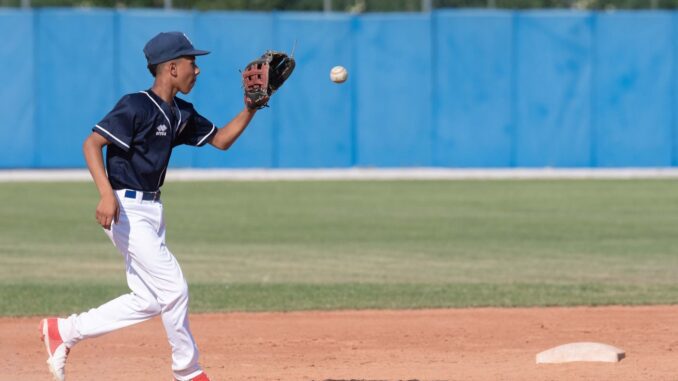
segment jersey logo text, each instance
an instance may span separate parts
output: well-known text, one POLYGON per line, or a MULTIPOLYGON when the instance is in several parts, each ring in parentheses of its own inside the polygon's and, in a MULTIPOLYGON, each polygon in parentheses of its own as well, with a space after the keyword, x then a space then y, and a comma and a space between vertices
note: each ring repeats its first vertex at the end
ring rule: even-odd
POLYGON ((156 137, 157 136, 166 136, 167 134, 167 132, 166 132, 168 128, 166 125, 162 124, 157 127, 156 137))

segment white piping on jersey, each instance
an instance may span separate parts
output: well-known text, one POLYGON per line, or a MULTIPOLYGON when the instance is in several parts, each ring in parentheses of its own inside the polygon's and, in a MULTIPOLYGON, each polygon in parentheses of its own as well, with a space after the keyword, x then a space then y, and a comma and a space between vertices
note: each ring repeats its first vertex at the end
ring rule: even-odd
MULTIPOLYGON (((157 102, 146 92, 144 91, 140 91, 140 93, 142 93, 146 95, 156 106, 161 112, 167 121, 170 126, 171 126, 171 122, 168 117, 157 102)), ((179 113, 179 119, 176 126, 176 130, 178 130, 181 123, 182 118, 180 109, 176 103, 176 101, 173 97, 173 102, 179 113)), ((158 188, 160 187, 160 183, 164 174, 164 173, 167 169, 167 165, 159 177, 158 188)), ((177 137, 178 135, 181 131, 178 131, 177 133, 177 137)), ((214 130, 214 126, 213 124, 213 128, 214 130)))
POLYGON ((96 125, 94 126, 107 134, 107 135, 111 137, 124 146, 129 149, 131 147, 105 129, 98 125, 96 125))
POLYGON ((177 123, 177 129, 176 127, 177 133, 177 137, 181 131, 179 131, 179 128, 181 124, 182 118, 181 111, 178 106, 176 102, 176 99, 173 98, 173 102, 175 106, 176 107, 179 114, 179 120, 177 123))
MULTIPOLYGON (((140 91, 140 93, 142 93, 146 95, 156 106, 161 112, 167 121, 170 126, 171 126, 171 122, 167 115, 165 113, 160 106, 148 93, 144 91, 140 91)), ((177 126, 178 128, 178 125, 177 126)))
POLYGON ((208 134, 199 141, 197 145, 201 145, 207 137, 209 137, 216 128, 216 127, 213 123, 213 127, 208 134))

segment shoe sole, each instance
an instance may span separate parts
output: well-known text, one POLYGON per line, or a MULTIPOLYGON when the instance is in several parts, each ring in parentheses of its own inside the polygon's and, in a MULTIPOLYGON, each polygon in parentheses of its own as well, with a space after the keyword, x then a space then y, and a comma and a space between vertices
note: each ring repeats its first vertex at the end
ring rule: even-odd
POLYGON ((49 336, 47 319, 42 319, 39 326, 39 331, 41 335, 41 341, 43 341, 46 351, 48 355, 48 358, 46 362, 51 373, 54 381, 62 381, 63 379, 58 377, 57 373, 55 370, 51 361, 52 359, 52 355, 50 351, 50 340, 49 336))

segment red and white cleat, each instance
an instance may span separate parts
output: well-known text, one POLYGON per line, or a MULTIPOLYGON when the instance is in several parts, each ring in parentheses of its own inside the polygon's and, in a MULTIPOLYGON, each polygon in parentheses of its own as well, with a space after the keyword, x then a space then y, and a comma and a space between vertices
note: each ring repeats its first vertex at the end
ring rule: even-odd
POLYGON ((57 318, 49 318, 47 319, 42 319, 40 323, 39 330, 41 334, 41 340, 44 342, 48 357, 47 363, 55 381, 65 381, 65 363, 70 350, 64 343, 59 332, 57 318))
MULTIPOLYGON (((190 381, 210 381, 210 380, 204 372, 191 379, 190 381)), ((176 379, 173 381, 177 381, 176 379)))
POLYGON ((210 381, 210 380, 204 372, 202 373, 196 377, 191 380, 193 381, 210 381))

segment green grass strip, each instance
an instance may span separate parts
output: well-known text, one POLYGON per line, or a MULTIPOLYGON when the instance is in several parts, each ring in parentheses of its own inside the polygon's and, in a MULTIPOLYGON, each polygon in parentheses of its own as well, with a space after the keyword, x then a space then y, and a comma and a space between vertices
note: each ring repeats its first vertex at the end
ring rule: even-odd
MULTIPOLYGON (((594 306, 610 305, 673 304, 678 302, 678 286, 647 286, 580 284, 555 285, 551 284, 445 284, 441 285, 419 284, 336 284, 320 285, 298 284, 241 284, 227 285, 191 284, 191 313, 212 312, 245 311, 253 312, 268 311, 366 309, 408 309, 431 308, 571 306, 584 304, 594 306)), ((70 285, 21 284, 17 285, 3 285, 0 300, 0 314, 9 316, 32 315, 64 315, 81 312, 100 305, 128 291, 125 287, 98 284, 70 285)))
MULTIPOLYGON (((331 309, 638 304, 678 304, 678 196, 676 180, 609 180, 556 181, 525 181, 204 182, 167 184, 163 190, 168 246, 176 256, 191 287, 193 312, 331 309)), ((93 219, 98 196, 92 183, 0 183, 0 197, 3 201, 0 222, 0 315, 41 315, 79 312, 98 305, 126 292, 124 261, 93 219)))

